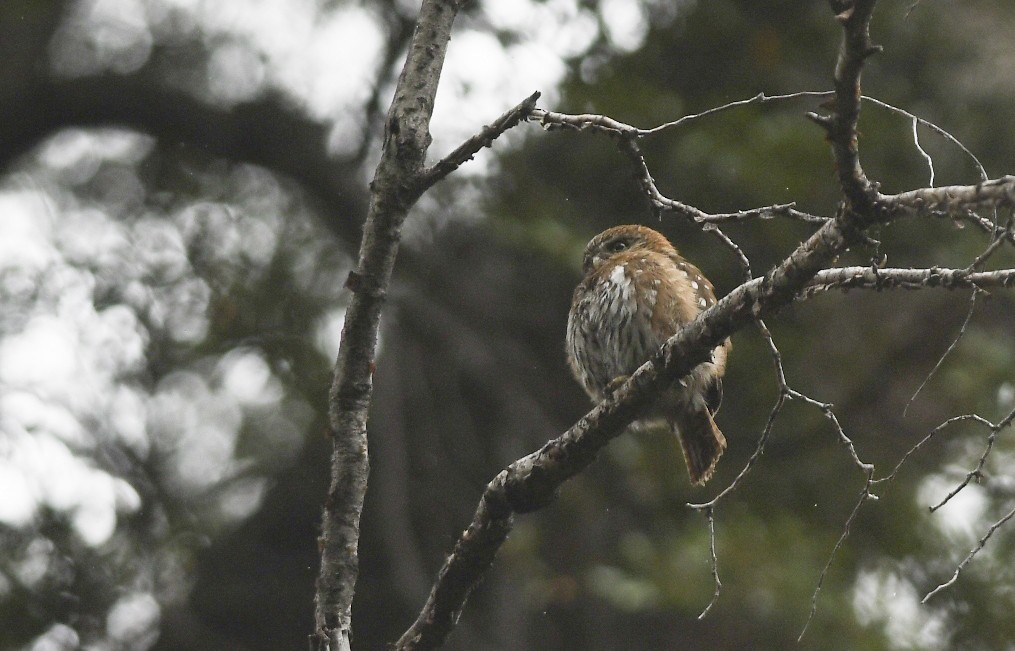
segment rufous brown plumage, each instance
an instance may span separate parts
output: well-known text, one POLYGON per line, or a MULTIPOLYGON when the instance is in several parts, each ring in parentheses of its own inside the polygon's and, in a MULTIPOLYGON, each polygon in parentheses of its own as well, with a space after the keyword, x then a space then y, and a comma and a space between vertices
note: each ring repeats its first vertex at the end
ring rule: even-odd
MULTIPOLYGON (((686 261, 663 235, 645 226, 625 225, 611 228, 593 238, 585 249, 583 265, 584 278, 575 290, 567 326, 567 356, 574 375, 594 401, 599 401, 644 363, 666 340, 716 302, 713 286, 694 265, 686 261)), ((689 375, 674 383, 659 396, 640 422, 664 421, 678 436, 692 484, 703 485, 711 476, 727 442, 713 419, 722 395, 721 381, 732 344, 727 340, 713 351, 712 360, 696 367, 689 375)))

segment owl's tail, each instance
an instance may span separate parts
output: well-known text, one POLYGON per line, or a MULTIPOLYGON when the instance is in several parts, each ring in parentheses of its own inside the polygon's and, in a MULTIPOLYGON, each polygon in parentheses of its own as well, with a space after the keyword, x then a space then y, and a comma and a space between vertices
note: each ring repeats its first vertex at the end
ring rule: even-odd
POLYGON ((717 426, 708 408, 703 405, 698 409, 685 409, 674 420, 674 429, 680 442, 692 485, 704 485, 713 475, 716 465, 727 444, 724 436, 717 426))

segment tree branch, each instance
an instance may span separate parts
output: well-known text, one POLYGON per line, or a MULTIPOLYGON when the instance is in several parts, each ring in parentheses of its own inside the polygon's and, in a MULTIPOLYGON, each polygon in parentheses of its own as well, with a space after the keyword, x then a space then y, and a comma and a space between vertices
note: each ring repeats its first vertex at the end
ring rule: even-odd
POLYGON ((908 289, 936 288, 953 289, 976 288, 1006 288, 1015 286, 1015 269, 1005 269, 987 272, 971 272, 967 269, 938 268, 916 269, 882 268, 854 266, 824 270, 815 275, 802 292, 801 297, 806 298, 835 289, 846 290, 857 288, 878 290, 899 288, 908 289))
POLYGON ((935 595, 955 584, 958 579, 960 574, 965 568, 984 547, 994 533, 998 529, 1015 516, 1015 509, 1012 509, 1000 519, 992 524, 985 533, 979 540, 977 544, 956 568, 951 578, 940 584, 924 596, 920 603, 925 603, 935 595))
POLYGON ((457 0, 424 0, 386 121, 382 154, 371 187, 371 197, 356 270, 350 273, 346 285, 353 293, 346 316, 329 399, 329 422, 333 443, 330 484, 322 515, 322 530, 319 540, 321 563, 315 598, 315 632, 310 638, 311 650, 330 651, 349 649, 352 601, 358 570, 359 523, 369 470, 366 426, 372 391, 372 378, 381 310, 391 277, 400 238, 401 226, 409 209, 425 189, 423 162, 431 140, 429 129, 437 87, 454 20, 460 5, 457 0))
POLYGON ((608 442, 620 434, 659 391, 709 358, 711 350, 736 331, 790 303, 821 268, 858 239, 862 229, 876 222, 879 211, 872 210, 870 214, 843 211, 820 229, 766 276, 744 283, 667 341, 651 360, 642 365, 614 395, 600 403, 564 433, 535 452, 512 463, 487 485, 471 524, 462 535, 438 575, 427 602, 416 621, 394 646, 400 650, 433 649, 441 643, 454 625, 468 595, 490 564, 511 528, 514 514, 534 511, 552 502, 561 484, 586 468, 608 442))
POLYGON ((994 208, 1015 206, 1015 176, 1008 175, 997 179, 987 180, 975 185, 961 186, 948 186, 918 189, 893 195, 880 195, 879 200, 889 209, 904 213, 928 214, 933 213, 962 217, 975 210, 990 207, 994 208))
POLYGON ((867 211, 871 208, 877 191, 868 180, 860 164, 856 126, 859 118, 861 102, 860 78, 863 65, 867 58, 881 51, 880 47, 872 44, 868 27, 877 0, 830 0, 830 6, 844 30, 834 74, 835 97, 832 104, 833 112, 831 116, 822 116, 812 113, 807 116, 826 129, 833 151, 835 166, 843 194, 850 209, 867 211))
POLYGON ((693 121, 735 108, 752 105, 804 98, 826 98, 833 95, 833 91, 802 91, 793 93, 776 95, 767 95, 763 92, 749 98, 733 101, 650 128, 638 128, 600 114, 567 114, 539 109, 533 112, 533 119, 538 121, 547 130, 562 127, 583 131, 587 129, 593 129, 607 133, 637 137, 645 137, 676 128, 693 121))
POLYGON ((456 170, 483 148, 491 145, 493 140, 528 117, 533 110, 540 95, 537 91, 499 117, 491 124, 483 127, 481 131, 467 140, 437 163, 425 171, 421 179, 428 187, 434 184, 456 170))
MULTIPOLYGON (((490 564, 511 528, 514 514, 532 511, 551 503, 562 483, 590 465, 598 452, 628 425, 659 391, 709 358, 713 348, 735 332, 790 303, 812 278, 841 252, 862 239, 864 229, 893 215, 877 203, 879 195, 863 174, 856 152, 856 122, 859 112, 859 80, 862 61, 877 49, 869 43, 868 26, 874 2, 867 0, 850 9, 837 9, 845 34, 836 73, 836 110, 831 117, 819 119, 827 128, 838 168, 850 172, 839 176, 846 202, 834 219, 827 221, 805 242, 764 277, 745 282, 669 340, 610 397, 600 403, 564 433, 535 452, 509 465, 486 486, 473 520, 440 570, 427 602, 416 621, 394 646, 400 650, 432 649, 441 644, 455 624, 468 595, 490 564)), ((627 125, 596 115, 592 122, 616 134, 640 167, 639 177, 653 185, 635 142, 639 134, 624 131, 627 125)), ((680 204, 679 210, 692 219, 702 211, 680 204)), ((549 115, 539 111, 541 122, 549 115)))

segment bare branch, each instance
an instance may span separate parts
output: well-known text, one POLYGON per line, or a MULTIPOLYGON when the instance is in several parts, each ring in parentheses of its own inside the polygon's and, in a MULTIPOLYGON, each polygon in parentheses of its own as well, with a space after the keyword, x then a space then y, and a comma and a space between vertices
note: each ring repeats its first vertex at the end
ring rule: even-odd
POLYGON ((975 312, 977 297, 979 293, 978 289, 974 289, 970 296, 968 309, 964 320, 960 327, 958 332, 950 344, 914 392, 907 402, 902 412, 904 418, 907 414, 910 407, 924 388, 934 376, 946 360, 955 349, 965 334, 968 326, 975 312))
POLYGON ((430 142, 429 127, 436 90, 452 26, 459 4, 453 1, 427 0, 423 4, 387 118, 382 154, 371 187, 371 196, 357 268, 350 274, 346 284, 353 294, 346 316, 329 399, 329 423, 333 446, 331 480, 322 516, 322 530, 319 540, 321 564, 315 595, 315 632, 310 638, 311 648, 326 651, 349 648, 351 633, 351 606, 358 570, 359 523, 369 470, 366 423, 372 392, 372 379, 380 314, 395 261, 403 220, 422 189, 415 181, 421 177, 424 157, 430 142))
POLYGON ((641 135, 641 130, 637 128, 604 115, 594 114, 566 114, 537 108, 531 113, 530 120, 537 121, 546 131, 563 128, 581 131, 591 130, 613 135, 621 135, 635 138, 641 135))
POLYGON ((956 568, 951 578, 947 581, 939 585, 934 589, 925 595, 921 602, 925 603, 932 597, 943 590, 953 585, 957 580, 961 572, 985 546, 987 542, 997 529, 1004 525, 1010 519, 1015 516, 1015 508, 1014 508, 988 528, 984 536, 979 539, 978 544, 974 547, 960 564, 956 568))
POLYGON ((941 268, 910 269, 892 268, 880 268, 868 266, 856 266, 823 270, 816 274, 802 292, 801 298, 810 298, 818 294, 832 290, 868 289, 879 290, 902 288, 907 289, 941 288, 950 290, 963 289, 1009 288, 1015 286, 1015 269, 1004 269, 987 272, 971 272, 967 269, 941 268))
POLYGON ((560 485, 589 465, 601 449, 631 422, 662 388, 710 358, 711 351, 731 334, 788 304, 820 268, 860 238, 863 228, 877 222, 883 211, 841 211, 764 277, 742 284, 674 336, 620 388, 560 436, 544 445, 541 449, 509 465, 485 489, 472 523, 456 544, 455 549, 439 573, 426 605, 411 628, 400 639, 395 649, 430 649, 441 643, 457 617, 468 594, 490 563, 510 528, 513 513, 533 511, 552 502, 560 485))
POLYGON ((870 466, 866 481, 860 496, 845 523, 841 534, 833 548, 826 563, 821 572, 815 589, 812 595, 810 611, 802 629, 797 639, 798 643, 802 640, 817 610, 817 602, 825 579, 836 554, 847 538, 852 524, 855 520, 862 506, 868 499, 877 499, 870 491, 872 480, 873 466, 870 466))
POLYGON ((329 398, 329 423, 333 446, 330 484, 324 506, 319 547, 322 560, 315 598, 315 631, 310 637, 311 650, 332 651, 348 649, 351 635, 351 606, 358 570, 359 523, 369 470, 366 426, 371 397, 379 321, 397 253, 402 225, 410 208, 424 191, 529 113, 536 99, 535 94, 468 141, 431 169, 424 169, 424 161, 431 139, 429 128, 437 88, 453 23, 461 4, 460 0, 424 0, 387 116, 381 158, 371 185, 371 195, 357 267, 349 276, 345 285, 353 293, 346 315, 329 398))
MULTIPOLYGON (((876 204, 881 197, 874 191, 870 207, 856 206, 827 222, 780 265, 763 278, 744 283, 667 342, 657 355, 642 367, 612 397, 602 402, 561 436, 547 443, 538 451, 511 464, 487 486, 473 520, 441 570, 427 603, 413 627, 399 640, 396 649, 427 649, 439 645, 451 628, 472 588, 489 565, 511 527, 513 515, 541 508, 553 500, 561 484, 585 468, 599 450, 623 430, 658 390, 706 359, 709 350, 738 329, 767 315, 789 302, 818 272, 823 263, 861 238, 863 227, 891 218, 894 212, 876 204)), ((862 498, 847 521, 846 528, 831 555, 839 549, 864 499, 869 499, 874 467, 860 460, 849 437, 844 434, 830 406, 791 390, 781 395, 752 460, 720 498, 734 488, 761 453, 775 417, 787 396, 819 406, 835 427, 840 440, 849 450, 852 461, 867 477, 862 498)), ((621 138, 624 148, 643 171, 641 178, 646 187, 655 188, 639 150, 631 138, 621 138)), ((677 203, 667 206, 692 218, 704 214, 694 208, 677 203)), ((984 282, 1010 282, 997 274, 981 276, 967 273, 965 277, 984 282)), ((859 267, 849 272, 848 278, 863 277, 872 270, 859 267)), ((820 283, 847 282, 846 278, 829 275, 820 283)), ((949 275, 949 283, 963 283, 958 273, 949 275)), ((714 507, 715 500, 695 507, 704 510, 714 507)), ((934 275, 928 270, 929 276, 918 280, 929 284, 934 275)), ((813 598, 815 603, 827 566, 813 598)))
POLYGON ((776 95, 768 95, 761 93, 746 99, 732 101, 726 104, 708 109, 699 113, 684 116, 676 120, 650 128, 639 128, 600 114, 568 114, 538 109, 532 112, 532 119, 537 120, 545 129, 569 128, 581 131, 595 130, 611 134, 640 138, 654 135, 686 124, 699 119, 744 106, 805 98, 826 98, 832 95, 833 91, 801 91, 793 93, 776 95))
MULTIPOLYGON (((881 50, 871 42, 869 27, 876 0, 830 0, 830 4, 843 28, 843 36, 834 75, 835 100, 834 111, 830 117, 821 118, 812 115, 817 123, 826 129, 832 148, 841 189, 845 199, 840 215, 861 214, 873 215, 879 208, 879 193, 867 178, 860 164, 857 133, 861 93, 860 79, 863 65, 867 58, 881 50)), ((855 465, 865 473, 866 479, 862 492, 820 576, 812 598, 811 609, 798 640, 802 639, 816 611, 818 597, 826 575, 836 553, 848 535, 850 527, 864 502, 871 497, 870 488, 875 467, 860 460, 851 439, 845 434, 830 405, 818 405, 834 425, 841 441, 848 449, 855 465)), ((802 396, 806 402, 815 403, 812 399, 802 396)))
POLYGON ((930 512, 935 512, 946 504, 967 486, 973 479, 980 480, 983 476, 983 469, 987 459, 993 447, 997 435, 1001 430, 1010 425, 1015 418, 1015 409, 1003 419, 996 424, 990 425, 990 433, 987 438, 984 450, 980 457, 974 469, 968 472, 963 480, 956 488, 951 491, 938 503, 930 508, 930 512))
POLYGON ((916 129, 918 124, 931 130, 961 149, 974 163, 983 182, 989 179, 984 167, 977 157, 960 141, 950 133, 939 126, 925 119, 919 117, 903 109, 899 108, 881 100, 864 95, 862 99, 883 108, 906 117, 912 121, 914 142, 917 148, 930 166, 931 172, 930 186, 934 185, 933 162, 920 146, 916 129))
POLYGON ((872 480, 872 484, 886 483, 893 480, 907 460, 927 443, 937 434, 953 424, 972 420, 993 428, 993 424, 981 416, 974 414, 965 414, 948 419, 933 429, 928 434, 905 453, 890 473, 883 477, 872 480))
MULTIPOLYGON (((650 128, 638 128, 600 114, 567 114, 539 109, 533 110, 531 118, 538 121, 545 129, 569 128, 581 131, 594 130, 613 135, 621 135, 640 139, 672 129, 700 119, 733 109, 751 105, 804 98, 827 99, 835 96, 835 91, 801 91, 793 93, 776 95, 759 94, 749 98, 738 100, 650 128)), ((911 121, 915 146, 927 162, 931 171, 931 179, 929 185, 933 187, 933 162, 920 145, 916 127, 923 126, 955 145, 972 160, 984 182, 989 178, 982 163, 965 145, 949 132, 936 124, 882 100, 863 94, 861 100, 905 117, 911 121)))
POLYGON ((856 126, 860 115, 861 95, 860 77, 863 65, 867 58, 881 51, 880 47, 872 44, 868 27, 877 0, 830 0, 830 6, 843 27, 843 36, 834 74, 834 111, 830 117, 808 114, 814 121, 826 129, 832 147, 841 188, 850 209, 867 211, 872 206, 877 192, 867 178, 860 164, 856 126))
POLYGON ((660 192, 653 178, 636 139, 625 136, 620 138, 618 145, 622 152, 626 154, 636 168, 636 175, 643 192, 656 210, 669 213, 696 223, 705 224, 714 224, 744 222, 756 219, 770 219, 776 217, 786 217, 808 223, 824 224, 828 219, 801 212, 795 209, 795 204, 779 204, 731 213, 721 213, 711 214, 689 205, 667 197, 660 192))
POLYGON ((718 560, 716 554, 714 516, 714 509, 711 505, 704 508, 705 515, 708 523, 710 546, 710 568, 714 583, 715 589, 711 600, 696 619, 702 620, 708 613, 718 600, 721 591, 722 585, 718 572, 718 560))
MULTIPOLYGON (((899 195, 881 195, 864 174, 859 162, 856 128, 860 107, 860 75, 864 59, 879 50, 870 41, 868 27, 875 0, 832 0, 832 5, 845 31, 835 74, 835 99, 830 116, 813 118, 827 129, 845 201, 832 220, 799 213, 789 204, 714 216, 663 195, 657 187, 638 143, 639 139, 719 111, 764 100, 764 96, 733 103, 644 131, 602 115, 565 115, 534 108, 529 116, 547 128, 567 128, 611 134, 634 165, 640 185, 655 208, 713 228, 720 223, 784 216, 821 224, 815 233, 763 277, 744 282, 673 337, 621 387, 553 441, 504 469, 486 486, 473 519, 439 572, 427 602, 413 625, 395 645, 396 649, 430 649, 440 645, 454 626, 468 596, 491 563, 512 527, 514 515, 542 508, 552 502, 563 483, 590 465, 597 453, 637 417, 659 391, 709 358, 711 349, 749 323, 760 323, 766 334, 762 319, 804 295, 833 287, 875 287, 916 285, 923 286, 977 286, 977 282, 1009 285, 1008 273, 956 270, 887 270, 862 268, 821 272, 841 252, 865 239, 864 229, 903 216, 934 214, 951 205, 1000 205, 1010 203, 1009 193, 998 189, 998 182, 985 182, 966 195, 919 190, 899 195)), ((864 487, 822 572, 813 596, 810 623, 826 574, 866 499, 876 499, 872 492, 874 466, 861 460, 851 439, 845 433, 830 405, 813 399, 787 386, 778 350, 767 333, 780 381, 780 393, 753 456, 731 485, 710 502, 691 506, 707 513, 715 593, 702 615, 708 612, 721 591, 715 554, 715 503, 739 484, 763 451, 776 419, 787 399, 797 399, 816 407, 828 418, 853 463, 865 475, 864 487)), ((725 245, 736 253, 748 278, 751 266, 738 247, 715 228, 725 245)))
POLYGON ((688 120, 695 119, 724 110, 756 102, 807 96, 826 96, 827 92, 804 92, 790 95, 768 96, 761 94, 750 99, 735 102, 650 129, 639 129, 623 123, 604 115, 592 114, 571 115, 536 109, 532 111, 532 119, 537 120, 544 128, 565 127, 581 131, 592 130, 619 138, 618 147, 631 159, 643 191, 657 210, 670 213, 698 223, 734 223, 760 219, 771 219, 777 217, 785 217, 808 223, 823 224, 827 219, 796 210, 795 204, 778 204, 730 213, 709 213, 667 197, 659 191, 638 144, 639 138, 657 133, 666 128, 674 127, 688 120))
POLYGON ((484 126, 480 132, 471 137, 433 166, 425 170, 420 180, 428 188, 442 179, 457 169, 465 162, 472 159, 475 154, 485 147, 489 147, 495 139, 528 117, 533 110, 540 95, 537 91, 506 112, 489 125, 484 126))
POLYGON ((966 217, 969 212, 979 209, 1015 206, 1015 176, 1005 176, 997 179, 987 180, 975 185, 961 186, 946 186, 934 188, 923 188, 892 195, 881 195, 878 201, 887 209, 902 213, 912 213, 919 214, 938 213, 956 217, 966 217))

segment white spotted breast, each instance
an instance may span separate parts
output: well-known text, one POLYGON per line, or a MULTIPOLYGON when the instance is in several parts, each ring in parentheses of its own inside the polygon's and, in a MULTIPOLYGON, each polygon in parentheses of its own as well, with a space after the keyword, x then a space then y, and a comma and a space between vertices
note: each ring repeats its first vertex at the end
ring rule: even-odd
POLYGON ((633 373, 663 341, 653 332, 652 323, 659 293, 658 272, 642 253, 630 256, 619 256, 615 264, 608 265, 587 277, 576 290, 568 325, 568 357, 575 375, 586 390, 596 399, 604 397, 606 388, 614 378, 633 373))

